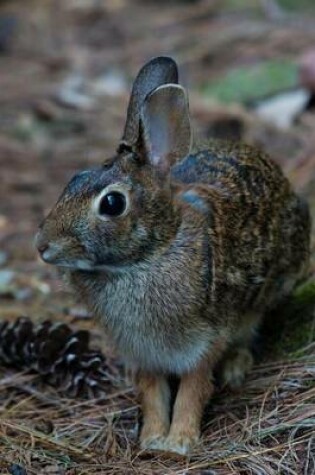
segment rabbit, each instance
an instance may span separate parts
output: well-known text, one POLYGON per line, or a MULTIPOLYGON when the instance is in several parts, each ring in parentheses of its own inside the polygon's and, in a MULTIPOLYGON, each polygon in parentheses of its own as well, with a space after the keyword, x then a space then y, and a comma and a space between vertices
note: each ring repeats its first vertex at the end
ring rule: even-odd
POLYGON ((142 67, 133 85, 123 136, 115 154, 98 167, 78 173, 72 178, 54 207, 40 226, 36 239, 38 251, 45 262, 59 267, 76 293, 86 302, 102 325, 128 367, 132 368, 143 412, 143 423, 140 435, 141 448, 188 454, 193 450, 200 437, 200 426, 204 408, 214 392, 213 372, 219 365, 222 382, 232 387, 239 387, 253 364, 252 341, 266 312, 292 291, 294 285, 307 271, 310 249, 310 217, 308 207, 295 193, 277 164, 262 152, 247 145, 212 141, 200 145, 193 143, 187 94, 184 88, 178 84, 178 70, 174 59, 157 56, 142 67), (174 375, 180 380, 175 400, 172 408, 169 375, 174 375))

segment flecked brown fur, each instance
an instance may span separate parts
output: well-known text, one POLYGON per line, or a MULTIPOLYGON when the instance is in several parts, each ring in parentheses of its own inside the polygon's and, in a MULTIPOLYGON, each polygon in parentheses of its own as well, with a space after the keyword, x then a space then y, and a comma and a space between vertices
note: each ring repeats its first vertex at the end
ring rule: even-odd
POLYGON ((129 107, 125 133, 116 155, 100 168, 80 173, 69 183, 60 199, 42 225, 37 240, 38 247, 44 260, 61 267, 78 295, 86 301, 115 343, 126 362, 134 369, 144 411, 144 423, 141 439, 141 447, 187 453, 198 439, 203 408, 213 392, 212 373, 217 363, 221 361, 223 380, 232 386, 239 385, 252 364, 250 346, 253 335, 266 311, 289 293, 306 270, 309 256, 310 219, 307 206, 294 192, 278 166, 262 152, 242 144, 211 142, 191 148, 190 126, 187 99, 182 88, 169 82, 177 82, 176 64, 168 58, 156 58, 142 69, 135 83, 129 107), (97 202, 112 186, 126 197, 126 213, 116 217, 100 217, 97 202), (180 377, 179 389, 170 422, 170 400, 167 376, 173 373, 180 377))

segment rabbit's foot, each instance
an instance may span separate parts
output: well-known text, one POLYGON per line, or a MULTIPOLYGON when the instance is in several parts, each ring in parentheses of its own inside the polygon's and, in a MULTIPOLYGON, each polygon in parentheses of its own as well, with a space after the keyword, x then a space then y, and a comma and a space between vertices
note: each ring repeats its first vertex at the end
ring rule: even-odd
POLYGON ((182 455, 186 455, 190 453, 199 440, 199 433, 191 433, 187 431, 174 434, 170 434, 165 440, 163 449, 167 452, 173 452, 182 455))
POLYGON ((148 436, 143 438, 141 436, 141 441, 140 445, 142 449, 149 450, 164 450, 165 440, 166 440, 166 436, 162 434, 152 434, 148 436))
POLYGON ((223 362, 222 377, 223 384, 228 386, 233 389, 238 389, 243 383, 247 374, 252 367, 253 363, 253 357, 251 351, 247 348, 236 348, 236 349, 228 353, 223 362))
POLYGON ((140 445, 142 449, 163 450, 165 440, 168 433, 169 428, 169 424, 164 423, 164 424, 160 421, 156 419, 152 419, 145 422, 141 431, 140 440, 140 445))

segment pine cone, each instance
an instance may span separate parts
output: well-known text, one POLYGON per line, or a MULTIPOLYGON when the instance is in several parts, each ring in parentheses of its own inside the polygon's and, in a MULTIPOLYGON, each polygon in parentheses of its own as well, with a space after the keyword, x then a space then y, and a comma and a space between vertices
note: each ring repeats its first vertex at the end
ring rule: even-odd
POLYGON ((95 397, 105 392, 106 388, 118 375, 118 369, 114 375, 113 365, 109 365, 107 359, 100 351, 89 349, 90 332, 84 330, 74 331, 66 324, 47 321, 35 326, 29 318, 21 317, 13 322, 4 321, 0 323, 0 361, 15 368, 35 371, 40 374, 45 382, 57 387, 71 397, 79 396, 95 397))

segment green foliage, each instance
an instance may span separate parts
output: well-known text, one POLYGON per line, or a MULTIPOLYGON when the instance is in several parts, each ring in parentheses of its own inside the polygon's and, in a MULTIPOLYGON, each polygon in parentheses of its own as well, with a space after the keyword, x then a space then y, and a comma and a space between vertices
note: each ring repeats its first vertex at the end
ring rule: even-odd
POLYGON ((314 0, 278 0, 278 5, 284 9, 285 10, 299 11, 299 12, 315 10, 315 4, 314 0))
MULTIPOLYGON (((314 10, 315 8, 315 4, 314 0, 275 0, 275 2, 279 7, 279 8, 283 9, 284 13, 289 12, 293 12, 297 11, 301 13, 314 10)), ((225 0, 223 8, 229 10, 254 10, 258 13, 263 13, 262 4, 259 0, 225 0)))
POLYGON ((291 297, 268 315, 262 330, 263 337, 265 341, 265 347, 264 351, 267 357, 271 354, 277 358, 285 358, 300 353, 301 349, 306 346, 315 341, 315 280, 312 279, 301 284, 296 288, 291 297))
POLYGON ((297 304, 298 303, 304 304, 311 303, 315 303, 315 280, 309 280, 311 281, 307 281, 296 288, 294 292, 293 296, 297 304))
POLYGON ((254 9, 261 10, 260 1, 258 0, 225 0, 223 8, 230 10, 228 9, 236 10, 240 9, 244 10, 249 9, 254 9))
POLYGON ((272 60, 245 67, 243 66, 229 71, 226 75, 214 82, 206 84, 203 88, 203 92, 206 96, 225 103, 237 102, 246 103, 274 94, 280 91, 289 89, 297 85, 297 65, 288 60, 272 60))

